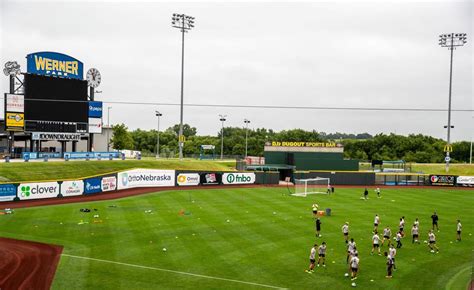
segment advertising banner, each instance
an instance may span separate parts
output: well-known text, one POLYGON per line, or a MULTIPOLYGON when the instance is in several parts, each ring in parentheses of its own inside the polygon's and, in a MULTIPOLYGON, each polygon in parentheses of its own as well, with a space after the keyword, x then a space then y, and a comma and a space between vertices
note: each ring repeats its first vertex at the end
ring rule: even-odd
POLYGON ((91 194, 98 193, 102 192, 101 186, 101 182, 102 178, 98 177, 94 178, 84 179, 84 194, 91 194))
POLYGON ((59 77, 78 79, 83 80, 83 63, 76 59, 70 56, 64 54, 53 52, 44 51, 46 52, 38 52, 27 55, 27 73, 34 74, 50 76, 61 76, 59 77))
POLYGON ((39 140, 60 141, 80 141, 81 139, 82 134, 78 133, 53 133, 37 132, 33 132, 32 135, 32 140, 39 140))
POLYGON ((57 182, 43 182, 41 183, 24 183, 19 185, 17 191, 17 195, 20 200, 27 200, 47 198, 52 198, 57 197, 60 192, 59 185, 57 182))
POLYGON ((200 184, 200 177, 198 173, 182 173, 177 176, 177 184, 180 186, 195 186, 200 184))
POLYGON ((222 183, 225 184, 251 184, 255 183, 255 173, 223 173, 222 178, 222 183))
POLYGON ((454 186, 456 182, 456 176, 448 175, 430 175, 430 184, 434 186, 454 186))
POLYGON ((6 109, 5 111, 9 112, 24 113, 24 95, 9 94, 5 94, 6 104, 6 109))
POLYGON ((118 173, 118 190, 123 189, 139 187, 152 187, 175 186, 175 170, 166 170, 144 169, 137 169, 135 170, 126 171, 118 173))
POLYGON ((222 177, 221 173, 202 173, 200 176, 200 181, 202 185, 217 185, 221 183, 221 179, 222 177))
POLYGON ((90 133, 101 134, 102 132, 102 119, 100 118, 89 118, 88 121, 88 132, 90 133))
POLYGON ((120 152, 64 152, 64 159, 85 159, 88 157, 91 159, 95 159, 99 157, 99 155, 102 159, 106 159, 110 156, 113 158, 119 158, 120 156, 120 152))
POLYGON ((9 129, 15 129, 22 130, 25 124, 24 115, 23 113, 13 113, 7 112, 6 115, 6 127, 9 129))
POLYGON ((459 176, 458 178, 457 176, 456 183, 457 185, 468 186, 474 186, 474 176, 459 176))
POLYGON ((63 197, 74 196, 82 195, 84 192, 84 181, 80 180, 76 180, 72 181, 66 181, 62 182, 60 191, 63 197))
POLYGON ((103 103, 99 101, 89 101, 89 112, 88 114, 89 118, 102 118, 103 107, 103 103))
POLYGON ((31 159, 41 159, 47 156, 49 158, 61 158, 61 153, 59 152, 22 152, 22 158, 26 160, 26 159, 30 160, 31 159))
POLYGON ((102 178, 101 185, 102 192, 113 191, 117 189, 117 178, 114 176, 108 176, 102 178))
POLYGON ((13 201, 16 196, 17 192, 17 189, 15 185, 11 184, 1 184, 0 187, 0 202, 9 201, 13 201))

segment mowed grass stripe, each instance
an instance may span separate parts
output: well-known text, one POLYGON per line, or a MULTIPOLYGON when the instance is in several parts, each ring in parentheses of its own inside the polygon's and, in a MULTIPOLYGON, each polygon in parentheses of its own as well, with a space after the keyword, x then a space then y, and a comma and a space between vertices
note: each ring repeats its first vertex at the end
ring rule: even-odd
POLYGON ((176 274, 192 276, 197 278, 201 278, 214 280, 218 280, 227 282, 243 284, 267 288, 278 289, 286 289, 281 287, 257 283, 225 278, 211 276, 192 273, 185 272, 166 269, 133 264, 126 263, 101 259, 97 259, 88 257, 74 256, 75 255, 62 254, 64 256, 72 258, 89 260, 97 262, 112 264, 149 270, 159 271, 176 274))

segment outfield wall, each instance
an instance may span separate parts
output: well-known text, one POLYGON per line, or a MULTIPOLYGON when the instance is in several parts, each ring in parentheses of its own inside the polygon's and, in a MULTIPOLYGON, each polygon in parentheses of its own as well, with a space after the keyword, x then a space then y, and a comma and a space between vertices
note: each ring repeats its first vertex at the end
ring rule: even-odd
POLYGON ((43 199, 54 198, 60 198, 72 196, 91 195, 101 193, 106 193, 135 188, 154 187, 208 186, 219 185, 235 185, 262 184, 257 182, 256 174, 252 172, 198 172, 150 169, 134 169, 79 179, 74 180, 46 181, 0 184, 0 202, 43 199))
POLYGON ((371 172, 349 172, 327 171, 313 171, 309 172, 295 172, 293 175, 293 179, 303 179, 314 178, 318 177, 329 178, 331 185, 360 185, 367 186, 375 184, 375 173, 371 172))

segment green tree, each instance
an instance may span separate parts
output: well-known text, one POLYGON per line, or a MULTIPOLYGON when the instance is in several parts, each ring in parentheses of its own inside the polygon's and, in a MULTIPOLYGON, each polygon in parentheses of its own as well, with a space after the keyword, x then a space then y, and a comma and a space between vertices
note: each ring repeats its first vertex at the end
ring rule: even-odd
MULTIPOLYGON (((197 132, 197 129, 194 127, 192 127, 188 124, 183 124, 183 135, 187 138, 191 136, 195 136, 197 132)), ((167 129, 167 131, 170 131, 175 133, 177 137, 179 134, 179 129, 180 125, 178 124, 175 125, 167 129)))
POLYGON ((112 135, 111 141, 113 148, 117 150, 128 149, 134 149, 134 141, 131 135, 127 130, 128 128, 123 124, 119 124, 112 126, 113 136, 112 135))

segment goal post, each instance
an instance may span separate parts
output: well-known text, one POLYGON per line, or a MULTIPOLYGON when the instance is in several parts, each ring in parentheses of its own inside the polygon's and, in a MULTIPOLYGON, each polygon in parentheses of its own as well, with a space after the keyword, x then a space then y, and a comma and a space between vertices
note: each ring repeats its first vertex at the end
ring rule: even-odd
POLYGON ((305 197, 309 194, 327 194, 330 189, 330 178, 315 177, 317 178, 303 179, 295 179, 293 196, 298 196, 305 197))

